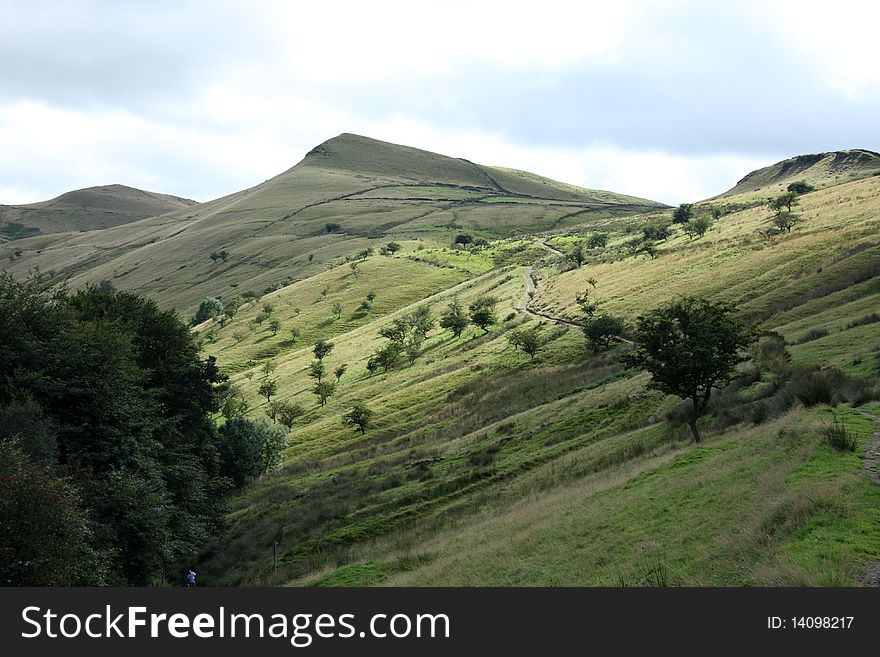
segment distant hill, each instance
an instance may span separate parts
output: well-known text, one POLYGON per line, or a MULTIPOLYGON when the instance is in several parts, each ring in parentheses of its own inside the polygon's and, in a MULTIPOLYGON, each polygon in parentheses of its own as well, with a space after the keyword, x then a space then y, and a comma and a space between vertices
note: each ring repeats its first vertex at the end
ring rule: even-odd
POLYGON ((35 235, 96 230, 120 225, 196 205, 195 201, 114 184, 71 191, 47 201, 21 205, 0 205, 0 236, 10 240, 28 237, 35 235))
POLYGON ((423 243, 451 245, 458 233, 489 239, 568 226, 588 220, 622 216, 665 208, 662 203, 603 191, 583 189, 526 172, 483 166, 464 160, 345 133, 312 149, 298 165, 260 185, 213 201, 125 225, 83 234, 61 234, 34 238, 0 246, 0 261, 15 275, 24 275, 34 267, 74 286, 108 279, 118 288, 147 293, 161 303, 190 313, 204 297, 256 293, 313 275, 366 248, 394 240, 419 240, 423 243), (224 259, 210 257, 224 252, 224 259))
POLYGON ((760 192, 761 196, 768 196, 783 190, 793 182, 803 180, 817 188, 822 188, 880 174, 880 154, 866 149, 853 149, 814 154, 799 155, 749 173, 732 188, 720 196, 729 196, 760 192))

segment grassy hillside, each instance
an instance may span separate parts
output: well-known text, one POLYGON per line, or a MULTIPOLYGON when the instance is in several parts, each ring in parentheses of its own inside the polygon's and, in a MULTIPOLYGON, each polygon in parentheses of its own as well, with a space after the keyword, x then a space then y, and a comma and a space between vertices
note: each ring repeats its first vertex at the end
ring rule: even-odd
POLYGON ((140 190, 122 185, 108 185, 72 191, 48 201, 16 206, 0 205, 0 237, 15 240, 36 235, 90 231, 126 224, 142 219, 193 206, 196 202, 172 196, 140 190))
MULTIPOLYGON (((800 220, 791 231, 767 238, 756 231, 770 224, 769 212, 748 192, 721 200, 729 210, 703 238, 691 239, 677 226, 652 258, 625 245, 647 222, 669 220, 669 211, 620 216, 590 212, 551 223, 536 234, 505 235, 498 229, 488 245, 457 250, 424 236, 406 241, 396 256, 365 259, 356 277, 345 263, 249 303, 226 325, 212 320, 198 327, 206 348, 231 374, 258 418, 268 409, 257 388, 268 377, 278 382, 278 399, 301 402, 307 410, 293 428, 284 466, 232 499, 228 530, 206 550, 200 572, 209 583, 340 585, 410 584, 849 585, 867 582, 880 560, 880 489, 865 473, 861 459, 874 433, 880 346, 880 241, 880 177, 870 177, 804 194, 795 210, 800 220), (782 376, 758 362, 743 365, 739 379, 715 399, 701 425, 706 442, 692 444, 679 401, 647 388, 649 376, 622 365, 625 342, 596 355, 584 343, 575 296, 587 289, 629 323, 639 314, 686 292, 734 302, 753 321, 784 336, 793 365, 840 368, 782 376), (366 360, 382 343, 378 329, 424 305, 438 316, 456 296, 465 306, 485 293, 498 297, 497 322, 487 333, 471 325, 459 339, 436 327, 415 362, 369 375, 366 360), (325 359, 329 372, 342 363, 348 367, 325 408, 317 405, 308 371, 314 339, 331 338, 335 348, 325 359), (607 247, 587 249, 588 264, 576 269, 562 254, 597 231, 609 234, 607 247), (543 344, 534 361, 509 343, 512 332, 539 325, 543 344), (340 420, 354 402, 365 402, 375 413, 373 424, 363 437, 340 420), (825 431, 836 420, 856 442, 856 452, 837 452, 824 442, 825 431), (832 410, 802 389, 825 380, 839 406, 832 410), (276 337, 256 319, 267 302, 283 327, 276 337), (371 311, 356 310, 368 291, 377 292, 371 311), (272 570, 272 547, 278 541, 280 565, 272 570), (290 341, 290 326, 299 328, 301 341, 290 341), (337 320, 331 307, 336 301, 345 309, 337 320)), ((491 232, 469 213, 470 226, 491 232)), ((514 185, 491 175, 509 192, 514 185)), ((386 194, 405 194, 399 184, 386 194)))
POLYGON ((36 268, 74 287, 109 279, 117 288, 145 293, 162 303, 190 314, 204 297, 228 298, 243 292, 263 293, 289 281, 302 280, 339 264, 344 257, 390 240, 419 240, 428 247, 448 246, 460 231, 488 239, 564 226, 592 217, 620 216, 664 207, 652 201, 573 187, 531 174, 484 167, 462 160, 345 133, 316 147, 295 167, 257 186, 214 201, 125 225, 87 233, 40 236, 0 246, 0 263, 16 277, 36 268), (224 260, 211 259, 210 254, 223 251, 228 255, 224 260), (338 228, 328 232, 327 224, 338 224, 338 228))

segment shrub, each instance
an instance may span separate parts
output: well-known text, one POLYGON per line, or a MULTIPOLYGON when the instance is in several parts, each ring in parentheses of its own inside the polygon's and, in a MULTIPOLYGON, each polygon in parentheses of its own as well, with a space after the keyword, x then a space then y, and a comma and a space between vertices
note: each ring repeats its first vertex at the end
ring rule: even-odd
POLYGON ((856 438, 849 433, 844 422, 835 414, 831 425, 825 427, 824 432, 825 441, 832 447, 838 451, 850 451, 852 452, 856 450, 856 438))
POLYGON ((821 404, 835 405, 840 400, 842 388, 846 382, 846 377, 838 368, 832 368, 820 369, 816 367, 798 371, 787 386, 789 392, 807 408, 821 404))
POLYGON ((795 344, 802 344, 819 339, 828 335, 828 330, 823 328, 813 329, 810 330, 793 343, 795 344))

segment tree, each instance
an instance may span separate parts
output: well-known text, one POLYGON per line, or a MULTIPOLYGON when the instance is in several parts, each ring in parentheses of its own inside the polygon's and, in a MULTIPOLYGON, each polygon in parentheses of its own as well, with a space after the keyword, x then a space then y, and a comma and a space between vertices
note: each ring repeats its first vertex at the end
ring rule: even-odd
POLYGON ((582 243, 578 242, 569 252, 567 255, 568 259, 572 261, 579 268, 587 261, 587 257, 582 243))
POLYGON ((451 330, 455 338, 459 338, 461 334, 470 322, 470 321, 457 297, 455 297, 440 318, 439 324, 441 328, 447 329, 451 330))
POLYGON ((683 203, 673 211, 673 223, 677 223, 681 224, 689 222, 692 218, 694 214, 693 208, 693 204, 683 203))
POLYGON ((264 376, 267 377, 271 375, 277 368, 277 364, 271 360, 267 360, 264 364, 261 370, 264 376))
POLYGON ((470 313, 470 319, 473 324, 488 333, 488 327, 496 322, 495 312, 495 308, 498 302, 498 298, 488 295, 483 295, 475 300, 469 307, 470 313))
POLYGON ((398 243, 393 241, 388 243, 383 247, 387 252, 388 254, 393 255, 401 250, 401 245, 398 243))
POLYGON ((271 315, 274 311, 274 305, 270 302, 265 302, 262 307, 263 312, 267 317, 271 315))
POLYGON ((351 270, 353 276, 357 279, 359 278, 359 266, 358 262, 354 261, 349 262, 349 266, 351 270))
POLYGON ((541 345, 540 332, 540 326, 536 326, 531 328, 519 331, 518 342, 523 351, 529 355, 532 361, 541 345))
POLYGON ((276 401, 269 402, 265 410, 266 415, 271 419, 273 423, 275 422, 277 417, 281 402, 274 400, 276 401))
POLYGON ((588 248, 603 248, 607 246, 608 241, 609 237, 607 233, 602 232, 592 233, 587 243, 588 248))
POLYGON ((293 402, 282 402, 284 401, 278 403, 278 421, 290 431, 298 418, 303 415, 305 411, 301 405, 293 402))
POLYGON ((788 192, 792 192, 798 194, 805 194, 815 190, 815 187, 803 180, 790 183, 786 188, 788 192))
POLYGON ((309 253, 307 259, 309 263, 312 263, 314 258, 314 254, 313 253, 309 253))
POLYGON ((241 417, 235 417, 220 428, 219 450, 223 473, 231 479, 237 486, 241 486, 280 464, 283 450, 287 447, 287 432, 265 420, 254 421, 241 417))
POLYGON ((710 399, 712 388, 723 388, 733 377, 736 365, 743 360, 741 353, 754 340, 754 330, 737 317, 731 305, 693 297, 684 297, 637 318, 635 333, 635 348, 628 359, 631 364, 645 369, 652 374, 651 387, 666 393, 689 399, 694 403, 689 422, 696 443, 701 439, 696 422, 705 411, 710 399))
POLYGON ((791 232, 791 230, 799 221, 798 217, 789 212, 780 212, 774 216, 772 220, 775 227, 780 231, 791 232))
POLYGON ((231 385, 226 388, 221 397, 220 411, 224 418, 229 419, 233 417, 244 416, 249 411, 249 404, 246 399, 243 392, 238 386, 231 385))
POLYGON ((218 259, 225 262, 229 254, 225 249, 221 251, 217 251, 210 253, 210 257, 215 264, 218 259))
POLYGON ((770 205, 773 210, 780 211, 785 208, 790 214, 793 206, 799 203, 797 192, 788 191, 771 200, 770 205))
POLYGON ((262 382, 260 386, 258 391, 261 396, 266 396, 267 402, 271 402, 271 397, 276 394, 277 390, 277 383, 275 380, 271 380, 267 379, 266 381, 262 382))
POLYGON ((211 297, 213 298, 206 298, 202 300, 192 321, 193 325, 199 324, 209 319, 219 316, 225 311, 222 303, 219 299, 211 297))
POLYGON ((374 250, 372 246, 359 251, 358 255, 362 260, 366 260, 366 259, 374 254, 374 250))
POLYGON ((467 234, 462 233, 457 235, 454 240, 454 244, 467 245, 472 244, 474 240, 472 236, 467 234))
POLYGON ((641 240, 640 251, 648 255, 652 260, 656 258, 658 253, 656 245, 653 241, 649 240, 641 240))
POLYGON ((334 313, 336 320, 340 319, 343 309, 342 305, 339 301, 335 301, 332 306, 332 312, 334 313))
POLYGON ((625 329, 623 321, 615 316, 608 314, 604 314, 597 317, 592 317, 588 318, 583 327, 583 331, 594 352, 598 352, 608 348, 613 340, 615 340, 624 333, 625 329))
POLYGON ((277 319, 273 319, 269 322, 268 327, 273 336, 277 335, 278 330, 281 328, 281 322, 277 319))
POLYGON ((702 238, 708 230, 712 227, 712 221, 707 215, 701 215, 684 224, 682 229, 692 238, 702 238))
POLYGON ((666 224, 650 224, 643 226, 642 231, 643 237, 645 241, 664 241, 668 239, 671 234, 670 227, 666 224))
POLYGON ((301 337, 301 331, 298 327, 294 327, 290 329, 291 337, 291 343, 295 344, 301 337))
POLYGON ((423 339, 427 338, 427 335, 434 326, 434 318, 428 306, 420 306, 405 318, 412 332, 418 335, 423 339))
POLYGON ((313 392, 319 399, 320 406, 323 407, 326 405, 327 399, 333 395, 335 391, 335 384, 330 382, 319 382, 313 387, 313 392))
POLYGON ((422 353, 421 346, 422 348, 423 337, 417 333, 412 333, 406 340, 404 344, 404 351, 406 354, 408 361, 411 367, 422 353))
POLYGON ((333 343, 322 339, 319 339, 315 344, 313 349, 315 358, 319 361, 323 361, 323 358, 330 354, 333 349, 334 345, 333 343))
POLYGON ((323 376, 325 373, 325 367, 321 361, 316 360, 311 363, 309 367, 309 376, 314 379, 319 383, 322 381, 323 376))
MULTIPOLYGON (((374 370, 381 366, 385 373, 398 362, 402 348, 401 344, 394 342, 393 341, 378 349, 370 359, 374 365, 374 370)), ((370 365, 368 361, 368 370, 370 365)))
POLYGON ((340 379, 345 373, 347 369, 347 365, 343 364, 337 367, 334 371, 334 374, 336 378, 336 382, 339 383, 340 379))
POLYGON ((364 435, 369 427, 374 412, 362 403, 355 403, 348 412, 343 415, 343 422, 346 426, 355 427, 364 435))
POLYGON ((586 289, 576 297, 576 302, 581 309, 581 310, 588 318, 593 316, 598 309, 601 303, 594 295, 590 289, 586 289))
POLYGON ((337 223, 325 223, 325 229, 327 233, 336 233, 341 231, 341 225, 337 223))

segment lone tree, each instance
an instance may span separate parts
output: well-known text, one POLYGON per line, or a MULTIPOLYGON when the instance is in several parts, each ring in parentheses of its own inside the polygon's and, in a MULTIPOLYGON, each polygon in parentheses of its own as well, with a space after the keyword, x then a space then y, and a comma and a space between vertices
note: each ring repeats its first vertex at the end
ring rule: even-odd
POLYGON ((334 372, 336 379, 337 384, 346 371, 347 369, 347 365, 343 364, 337 367, 334 372))
POLYGON ((498 302, 498 298, 488 295, 484 295, 475 300, 469 307, 470 311, 470 319, 472 323, 480 328, 488 334, 488 327, 496 322, 495 312, 495 308, 498 302))
POLYGON ((319 339, 315 344, 313 349, 315 357, 318 361, 322 361, 324 357, 328 355, 332 350, 334 346, 332 342, 329 342, 322 339, 319 339))
POLYGON ((277 335, 278 331, 281 327, 281 322, 277 319, 273 319, 269 322, 268 327, 273 336, 277 335))
POLYGON ((355 403, 350 410, 343 415, 343 422, 346 426, 355 427, 364 435, 369 426, 374 412, 362 403, 355 403))
POLYGON ((519 331, 517 342, 524 352, 530 356, 530 360, 534 360, 536 354, 542 343, 540 336, 540 327, 536 326, 531 328, 519 331))
POLYGON ((401 245, 396 242, 389 242, 383 247, 383 255, 392 255, 396 253, 401 250, 401 245))
POLYGON ((349 266, 353 275, 356 279, 359 278, 359 265, 357 261, 350 261, 349 266))
POLYGON ((196 313, 192 321, 193 325, 199 324, 209 319, 222 315, 224 311, 224 307, 222 303, 219 299, 211 297, 202 300, 196 313))
POLYGON ((693 297, 684 297, 637 318, 635 333, 635 348, 628 358, 630 364, 646 369, 653 376, 649 387, 693 401, 693 409, 688 421, 696 443, 701 439, 696 422, 705 412, 713 388, 723 388, 733 378, 736 365, 744 359, 740 353, 754 341, 755 331, 736 316, 732 305, 693 297))
POLYGON ((790 184, 786 188, 788 192, 793 192, 797 194, 805 194, 815 190, 815 187, 805 181, 801 180, 802 181, 797 181, 790 184))
POLYGON ((341 316, 343 309, 342 305, 339 301, 335 301, 332 306, 332 310, 337 320, 341 318, 341 316))
POLYGON ((450 304, 445 312, 441 315, 439 323, 440 327, 451 330, 455 338, 459 338, 461 334, 470 322, 470 321, 457 297, 456 296, 450 304))
POLYGON ((276 394, 277 390, 277 382, 274 380, 265 380, 260 386, 258 391, 260 395, 265 396, 267 400, 267 403, 271 402, 271 397, 276 394))

